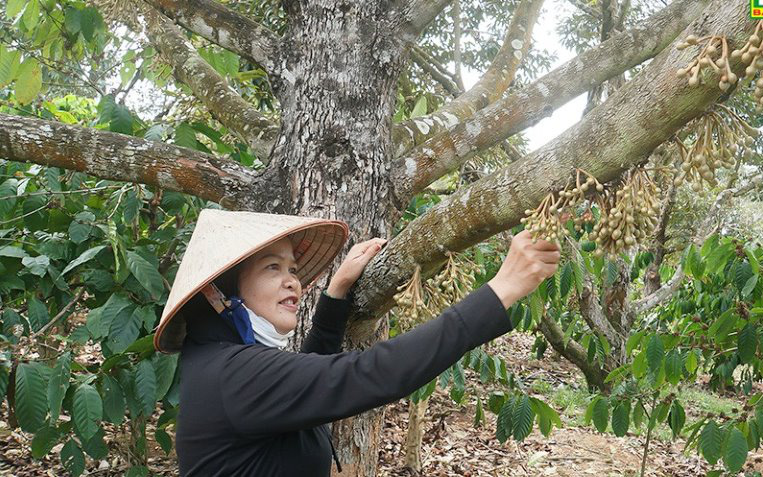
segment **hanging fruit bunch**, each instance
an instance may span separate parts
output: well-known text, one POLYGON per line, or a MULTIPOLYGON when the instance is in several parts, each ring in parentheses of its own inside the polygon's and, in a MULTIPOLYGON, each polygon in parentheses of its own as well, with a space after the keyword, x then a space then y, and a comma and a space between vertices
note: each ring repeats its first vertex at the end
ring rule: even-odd
MULTIPOLYGON (((709 66, 719 75, 719 88, 725 92, 740 79, 730 70, 729 59, 741 59, 743 63, 747 65, 744 76, 752 79, 759 71, 763 70, 763 49, 761 43, 763 36, 763 21, 758 21, 754 32, 749 38, 745 45, 740 49, 734 50, 729 54, 729 47, 725 37, 712 35, 699 38, 695 35, 688 35, 684 42, 678 44, 677 48, 682 50, 691 46, 706 43, 704 47, 696 58, 687 66, 677 70, 677 76, 681 78, 687 77, 689 86, 696 86, 700 84, 699 72, 702 68, 709 66)), ((757 103, 756 107, 758 111, 763 111, 763 77, 759 77, 755 84, 756 88, 754 93, 757 103)))
POLYGON ((444 309, 461 300, 473 289, 476 278, 476 274, 485 272, 482 268, 467 257, 467 252, 458 254, 446 250, 447 260, 442 270, 436 275, 429 279, 422 285, 420 265, 416 265, 414 273, 409 281, 397 288, 398 292, 394 297, 397 307, 397 313, 400 323, 400 330, 406 330, 412 328, 419 321, 419 317, 433 317, 439 315, 444 309))
MULTIPOLYGON (((529 209, 525 210, 526 217, 519 219, 531 233, 533 242, 540 238, 558 243, 567 232, 565 222, 570 215, 569 211, 573 210, 579 204, 583 203, 587 192, 593 187, 599 193, 605 190, 604 186, 592 175, 581 169, 576 169, 576 185, 570 189, 571 183, 562 191, 549 193, 535 210, 529 209), (585 176, 585 180, 581 181, 581 173, 585 176)), ((593 214, 584 214, 584 216, 575 219, 576 227, 579 231, 587 217, 591 221, 593 214)))
POLYGON ((659 220, 661 190, 649 176, 646 170, 642 167, 637 167, 627 172, 619 188, 613 193, 609 190, 597 196, 596 200, 600 209, 600 219, 594 226, 588 237, 598 245, 594 253, 598 257, 607 253, 611 259, 621 252, 650 236, 659 220))
POLYGON ((716 171, 722 167, 732 169, 736 166, 736 155, 741 151, 748 160, 751 156, 755 139, 759 133, 729 108, 722 105, 716 105, 717 110, 709 111, 700 117, 689 127, 696 132, 696 140, 689 149, 679 139, 673 138, 680 155, 679 164, 681 170, 674 180, 676 186, 683 184, 684 180, 692 183, 692 189, 696 192, 701 191, 703 180, 711 186, 717 186, 716 171))

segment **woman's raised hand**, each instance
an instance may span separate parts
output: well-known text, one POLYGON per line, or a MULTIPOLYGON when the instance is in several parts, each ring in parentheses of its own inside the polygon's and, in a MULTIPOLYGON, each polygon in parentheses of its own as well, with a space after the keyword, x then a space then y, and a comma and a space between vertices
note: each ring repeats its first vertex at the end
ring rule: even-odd
POLYGON ((533 243, 529 231, 524 230, 513 237, 508 254, 496 275, 488 283, 507 309, 516 301, 535 290, 541 282, 555 273, 558 267, 560 256, 559 246, 554 243, 540 239, 533 243))
POLYGON ((379 252, 387 240, 380 238, 372 238, 372 239, 355 244, 349 251, 345 259, 335 273, 327 290, 331 296, 343 297, 349 289, 357 280, 370 260, 379 252))

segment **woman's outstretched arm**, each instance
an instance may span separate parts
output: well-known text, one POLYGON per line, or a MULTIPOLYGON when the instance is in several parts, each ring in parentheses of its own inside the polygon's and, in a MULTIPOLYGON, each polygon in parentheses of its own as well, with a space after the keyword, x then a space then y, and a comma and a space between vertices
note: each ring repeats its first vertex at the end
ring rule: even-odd
POLYGON ((262 346, 239 348, 224 358, 219 385, 224 412, 232 427, 241 434, 254 437, 309 428, 347 417, 402 398, 428 382, 457 361, 466 352, 511 330, 511 325, 504 304, 489 284, 485 284, 435 318, 389 340, 377 343, 365 351, 351 351, 328 355, 292 353, 262 346))

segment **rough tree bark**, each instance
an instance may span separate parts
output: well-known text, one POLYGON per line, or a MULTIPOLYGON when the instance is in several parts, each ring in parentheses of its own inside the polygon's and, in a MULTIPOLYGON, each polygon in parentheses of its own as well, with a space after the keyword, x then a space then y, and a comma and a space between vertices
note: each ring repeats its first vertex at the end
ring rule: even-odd
MULTIPOLYGON (((442 265, 446 250, 459 251, 519 223, 525 209, 536 207, 546 193, 563 187, 575 167, 585 168, 603 182, 613 180, 649 153, 721 95, 715 83, 691 89, 674 75, 675 65, 686 64, 694 51, 665 48, 700 13, 708 0, 674 2, 644 26, 618 35, 519 92, 489 104, 440 135, 426 137, 419 147, 393 160, 392 119, 397 80, 408 51, 425 25, 441 11, 449 0, 412 0, 408 2, 300 0, 283 1, 290 23, 283 38, 210 0, 149 0, 176 23, 265 67, 282 108, 280 128, 266 170, 255 173, 233 162, 169 145, 39 120, 0 115, 0 157, 80 170, 100 177, 146 183, 211 199, 229 208, 345 219, 353 232, 349 245, 376 236, 387 237, 413 194, 484 149, 493 146, 541 119, 573 96, 659 53, 653 62, 573 128, 538 151, 454 193, 414 221, 380 252, 353 288, 354 297, 346 348, 363 348, 387 335, 386 315, 397 287, 408 279, 418 263, 425 279, 442 265)), ((334 430, 345 475, 375 476, 382 409, 337 423, 334 430)), ((693 34, 726 34, 734 47, 753 30, 742 5, 717 0, 688 28, 693 34)), ((302 304, 301 316, 314 307, 316 294, 343 257, 339 258, 302 304)), ((307 323, 299 323, 298 336, 303 337, 307 323)), ((191 82, 192 78, 178 74, 179 80, 191 82)))

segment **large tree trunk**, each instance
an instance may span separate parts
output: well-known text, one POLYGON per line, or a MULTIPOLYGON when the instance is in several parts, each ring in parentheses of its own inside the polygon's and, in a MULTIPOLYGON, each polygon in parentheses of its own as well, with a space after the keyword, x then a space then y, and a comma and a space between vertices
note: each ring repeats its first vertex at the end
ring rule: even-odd
MULTIPOLYGON (((290 26, 284 38, 283 82, 277 92, 281 105, 281 130, 271 157, 271 165, 283 171, 281 185, 288 200, 275 209, 287 214, 348 220, 351 233, 349 246, 375 236, 390 238, 393 226, 389 174, 391 143, 390 124, 394 112, 396 83, 401 67, 401 48, 389 43, 387 33, 392 28, 371 1, 355 2, 313 1, 289 5, 290 26)), ((334 424, 334 435, 343 475, 375 476, 378 457, 377 449, 384 413, 382 407, 334 424)), ((364 348, 389 336, 386 315, 380 322, 368 321, 368 327, 351 329, 347 337, 353 348, 364 348)), ((330 272, 302 301, 303 310, 312 310, 330 272)), ((295 346, 299 348, 309 326, 309 313, 302 313, 295 335, 295 346)), ((332 272, 344 257, 338 256, 332 272)))

